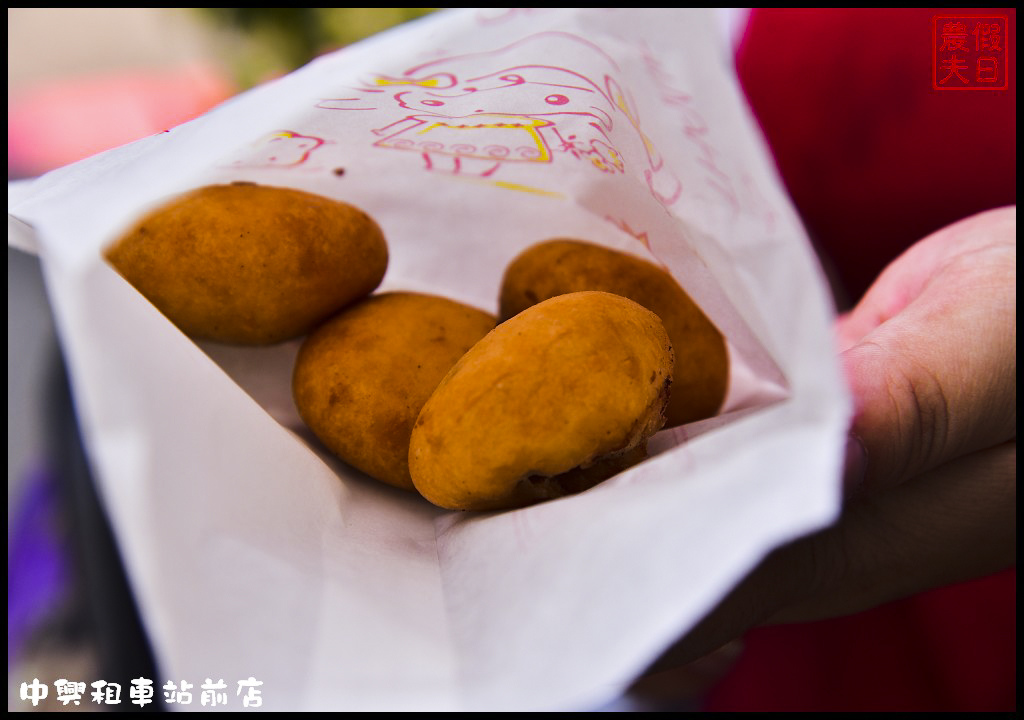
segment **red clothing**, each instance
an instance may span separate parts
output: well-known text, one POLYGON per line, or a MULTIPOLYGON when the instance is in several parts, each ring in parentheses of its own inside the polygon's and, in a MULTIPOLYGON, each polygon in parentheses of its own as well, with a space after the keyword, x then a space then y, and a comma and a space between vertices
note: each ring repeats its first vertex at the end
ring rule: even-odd
POLYGON ((970 9, 962 15, 1008 15, 1009 31, 1004 40, 1010 72, 1008 89, 933 89, 932 17, 958 14, 950 9, 844 10, 799 10, 753 10, 737 55, 738 75, 777 159, 780 172, 813 238, 833 260, 855 301, 897 253, 937 229, 975 213, 1016 202, 1015 10, 970 9))
POLYGON ((939 589, 849 617, 800 625, 763 628, 748 633, 740 660, 704 701, 706 711, 1014 711, 1016 707, 1016 571, 1008 571, 985 579, 939 589))
MULTIPOLYGON (((1016 202, 1015 9, 941 9, 847 10, 754 10, 736 58, 740 79, 777 159, 780 172, 816 244, 831 260, 852 301, 860 297, 877 275, 898 253, 936 229, 978 212, 1016 202), (1006 16, 1007 90, 934 88, 933 16, 1006 16)), ((815 711, 862 710, 1013 711, 1016 707, 1016 569, 989 578, 932 591, 850 617, 804 625, 759 629, 748 634, 741 661, 707 698, 706 710, 815 711)))

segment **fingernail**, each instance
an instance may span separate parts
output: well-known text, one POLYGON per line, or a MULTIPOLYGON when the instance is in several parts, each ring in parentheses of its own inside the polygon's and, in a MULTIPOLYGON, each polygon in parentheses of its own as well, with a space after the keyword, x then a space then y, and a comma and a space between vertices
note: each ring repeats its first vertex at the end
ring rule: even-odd
POLYGON ((847 439, 844 461, 843 480, 843 488, 844 496, 848 498, 857 494, 863 485, 867 469, 868 458, 866 449, 862 441, 855 434, 849 433, 847 439))

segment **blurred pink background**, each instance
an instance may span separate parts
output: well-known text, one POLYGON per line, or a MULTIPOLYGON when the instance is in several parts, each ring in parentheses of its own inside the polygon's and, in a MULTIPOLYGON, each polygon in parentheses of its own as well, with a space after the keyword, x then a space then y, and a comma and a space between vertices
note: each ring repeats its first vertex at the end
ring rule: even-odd
POLYGON ((193 118, 233 95, 237 90, 214 42, 214 28, 190 8, 8 8, 8 179, 32 177, 104 150, 154 134, 193 118))

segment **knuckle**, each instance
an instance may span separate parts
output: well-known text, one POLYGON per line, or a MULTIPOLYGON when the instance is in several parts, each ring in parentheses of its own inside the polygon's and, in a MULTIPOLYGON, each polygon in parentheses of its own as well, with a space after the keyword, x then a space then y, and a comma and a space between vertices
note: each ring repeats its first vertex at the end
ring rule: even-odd
POLYGON ((897 421, 893 428, 895 435, 894 439, 901 451, 899 455, 901 459, 898 475, 902 481, 936 465, 944 459, 949 443, 951 420, 950 401, 941 381, 927 364, 914 360, 905 370, 894 373, 889 382, 890 396, 897 421))

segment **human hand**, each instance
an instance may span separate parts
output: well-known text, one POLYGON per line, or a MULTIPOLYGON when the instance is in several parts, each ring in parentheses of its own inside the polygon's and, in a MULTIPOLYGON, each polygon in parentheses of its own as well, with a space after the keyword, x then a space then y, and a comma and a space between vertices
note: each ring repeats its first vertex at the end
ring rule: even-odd
POLYGON ((995 572, 1015 564, 1016 388, 1016 208, 1007 208, 983 213, 943 229, 914 245, 884 271, 856 308, 837 322, 842 360, 855 403, 845 481, 849 495, 840 519, 830 528, 776 550, 702 622, 663 657, 655 669, 677 666, 700 658, 757 625, 807 621, 850 614, 925 590, 995 572))
POLYGON ((883 272, 856 308, 837 322, 841 355, 856 407, 851 434, 864 445, 868 460, 864 482, 869 491, 894 486, 958 458, 974 455, 1016 438, 1016 211, 1013 207, 983 213, 943 229, 913 246, 883 272))

